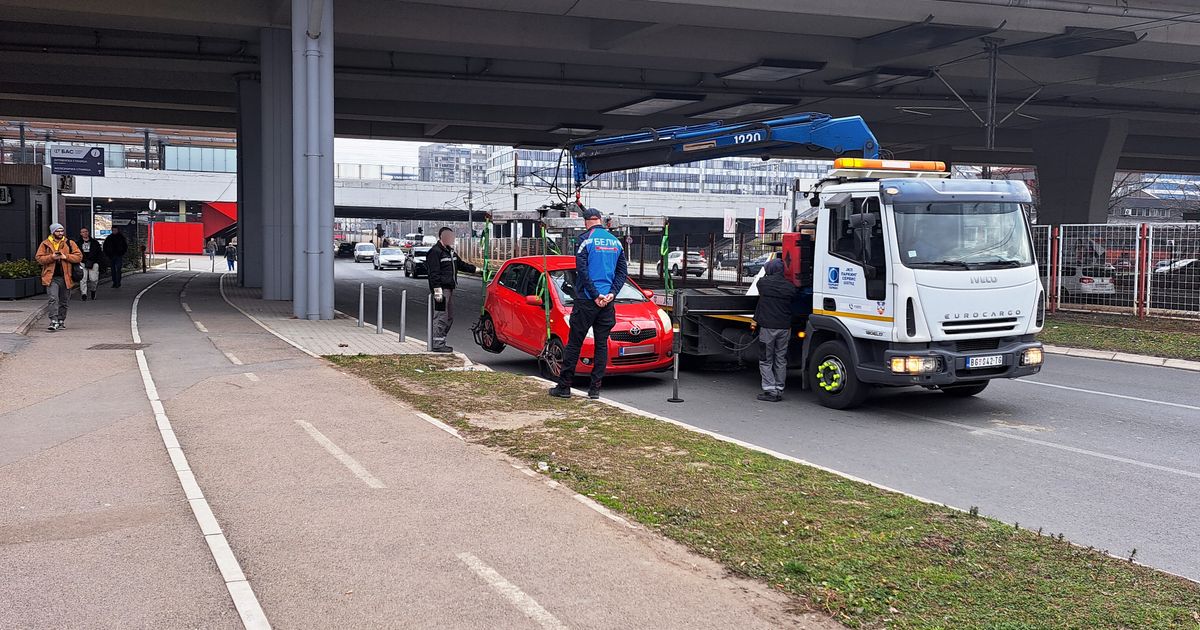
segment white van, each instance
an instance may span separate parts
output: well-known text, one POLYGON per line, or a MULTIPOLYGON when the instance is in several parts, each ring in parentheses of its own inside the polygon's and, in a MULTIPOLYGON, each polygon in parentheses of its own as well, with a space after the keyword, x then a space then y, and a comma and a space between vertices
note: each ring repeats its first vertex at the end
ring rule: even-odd
POLYGON ((371 243, 359 243, 355 246, 354 255, 354 260, 356 263, 365 261, 369 262, 373 261, 376 251, 375 245, 371 243))

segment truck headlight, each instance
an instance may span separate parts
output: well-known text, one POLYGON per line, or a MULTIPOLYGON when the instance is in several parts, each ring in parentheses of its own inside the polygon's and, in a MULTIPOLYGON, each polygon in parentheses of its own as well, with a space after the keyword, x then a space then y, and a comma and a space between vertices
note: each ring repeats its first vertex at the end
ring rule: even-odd
POLYGON ((1044 357, 1043 349, 1039 346, 1034 348, 1029 348, 1022 353, 1021 360, 1021 366, 1031 366, 1042 365, 1044 357))
POLYGON ((890 367, 893 373, 900 374, 920 374, 936 372, 940 370, 940 361, 938 357, 928 356, 910 356, 906 357, 893 357, 890 361, 890 367))

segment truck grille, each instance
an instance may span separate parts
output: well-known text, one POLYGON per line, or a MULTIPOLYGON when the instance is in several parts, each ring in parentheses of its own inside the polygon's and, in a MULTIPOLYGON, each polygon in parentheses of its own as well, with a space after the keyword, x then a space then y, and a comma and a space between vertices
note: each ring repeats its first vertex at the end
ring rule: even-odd
POLYGON ((1008 317, 1004 318, 982 319, 943 322, 942 329, 945 335, 956 335, 978 333, 990 333, 1011 331, 1015 329, 1018 321, 1017 317, 1008 317))
POLYGON ((995 350, 999 348, 1000 338, 992 338, 990 339, 981 339, 965 340, 956 342, 956 349, 960 352, 995 350))
POLYGON ((654 328, 644 328, 639 330, 638 334, 634 334, 628 330, 622 331, 614 331, 610 332, 610 339, 622 342, 639 342, 654 339, 657 335, 657 330, 654 328))

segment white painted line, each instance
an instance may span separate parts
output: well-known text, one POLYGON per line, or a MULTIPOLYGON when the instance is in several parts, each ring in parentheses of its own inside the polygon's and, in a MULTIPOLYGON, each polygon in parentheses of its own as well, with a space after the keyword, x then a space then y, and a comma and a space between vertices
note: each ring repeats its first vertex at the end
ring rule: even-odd
POLYGON ((438 428, 448 433, 461 440, 465 440, 461 434, 454 428, 433 417, 416 410, 415 415, 438 428))
POLYGON ((222 575, 225 582, 245 581, 246 579, 232 552, 227 540, 223 534, 219 533, 205 536, 206 541, 222 575))
POLYGON ((1200 479, 1200 472, 1188 471, 1086 449, 1070 446, 982 427, 974 426, 962 423, 893 410, 882 410, 886 412, 914 419, 963 429, 973 433, 990 435, 1027 443, 1104 460, 1113 461, 1143 468, 1179 475, 1196 479, 1200 479))
POLYGON ((253 382, 259 382, 261 379, 255 374, 251 372, 243 373, 243 374, 247 379, 253 382))
POLYGON ((319 355, 299 345, 271 328, 263 322, 229 300, 224 291, 224 280, 228 273, 220 275, 219 286, 220 294, 225 302, 249 319, 274 336, 307 355, 314 358, 321 358, 319 355))
POLYGON ((370 487, 375 488, 385 488, 384 484, 370 473, 358 462, 330 440, 310 423, 296 418, 295 422, 299 425, 316 441, 360 479, 370 487))
POLYGON ((271 626, 254 593, 248 581, 240 581, 226 582, 226 586, 246 630, 270 630, 271 626))
POLYGON ((636 529, 636 526, 625 519, 619 516, 606 507, 592 499, 576 492, 573 496, 578 501, 607 518, 624 526, 631 529, 636 529))
POLYGON ((232 364, 237 365, 243 365, 242 361, 230 352, 222 352, 225 356, 232 364))
POLYGON ((189 469, 185 471, 177 471, 180 481, 185 493, 186 498, 190 500, 195 499, 203 499, 204 497, 193 474, 189 469))
MULTIPOLYGON (((134 351, 147 398, 153 411, 160 434, 176 474, 201 531, 205 538, 235 607, 246 630, 270 630, 271 626, 228 543, 188 464, 157 391, 144 349, 134 351)), ((170 274, 146 286, 135 296, 131 308, 130 324, 133 343, 142 343, 138 323, 138 308, 142 297, 157 284, 177 274, 170 274)), ((200 323, 196 321, 197 328, 206 333, 200 323)))
POLYGON ((539 624, 542 628, 550 630, 566 630, 566 626, 529 596, 475 556, 465 552, 456 555, 463 562, 475 573, 483 579, 497 592, 523 613, 539 624))
POLYGON ((1014 379, 1013 382, 1072 391, 1127 400, 1161 405, 1184 409, 1200 411, 1200 406, 1150 399, 1092 390, 1022 379, 1014 379))
POLYGON ((203 333, 207 333, 209 332, 200 321, 195 321, 193 322, 198 331, 203 333))
POLYGON ((185 312, 189 313, 193 312, 189 305, 185 302, 181 302, 182 307, 185 312))

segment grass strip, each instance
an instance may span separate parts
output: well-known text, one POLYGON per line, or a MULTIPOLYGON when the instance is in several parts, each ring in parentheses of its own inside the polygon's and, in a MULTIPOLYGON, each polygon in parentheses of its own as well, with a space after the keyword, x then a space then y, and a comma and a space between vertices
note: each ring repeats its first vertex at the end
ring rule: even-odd
POLYGON ((810 608, 826 612, 848 626, 862 628, 986 628, 996 630, 1048 628, 1200 628, 1200 585, 1046 535, 975 515, 925 503, 585 399, 554 400, 528 378, 500 372, 448 372, 452 358, 419 356, 326 357, 332 362, 420 410, 456 426, 470 440, 498 448, 533 465, 544 462, 553 478, 654 530, 724 564, 732 572, 766 581, 810 608))
POLYGON ((1142 321, 1129 318, 1059 314, 1048 318, 1043 331, 1038 337, 1046 344, 1200 361, 1200 329, 1168 320, 1152 320, 1142 321))

